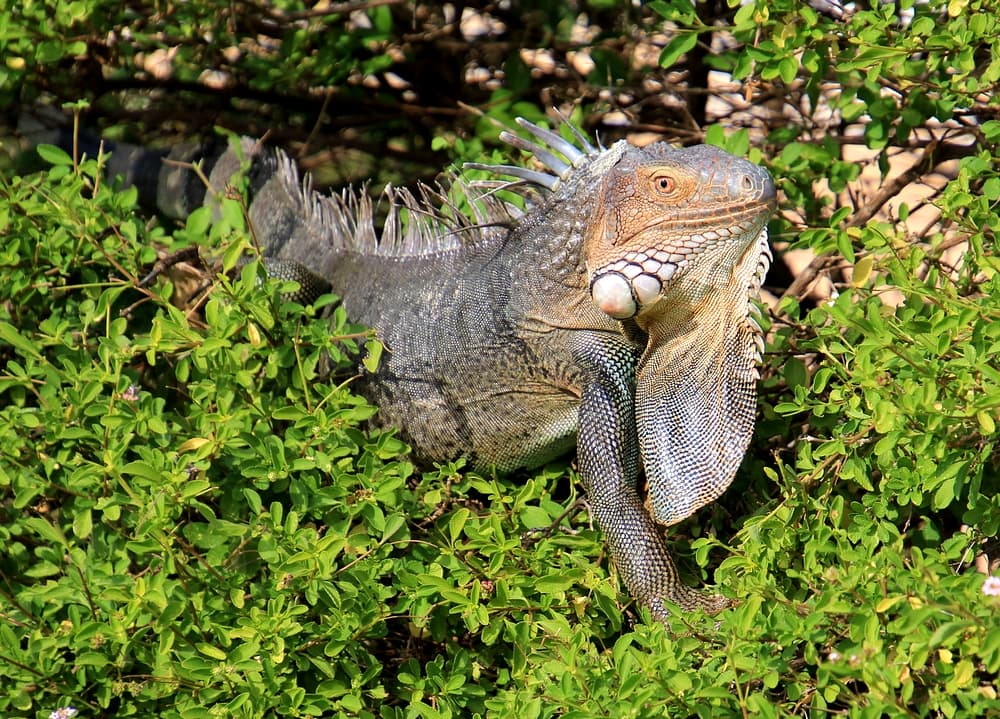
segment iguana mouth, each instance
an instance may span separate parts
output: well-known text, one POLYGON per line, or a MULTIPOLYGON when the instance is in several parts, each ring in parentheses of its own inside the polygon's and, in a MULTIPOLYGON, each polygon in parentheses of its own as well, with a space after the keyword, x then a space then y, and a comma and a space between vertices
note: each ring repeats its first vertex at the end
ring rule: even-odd
MULTIPOLYGON (((706 222, 706 229, 666 242, 666 248, 652 247, 643 251, 627 251, 620 258, 597 269, 592 273, 590 288, 592 298, 599 308, 611 317, 621 320, 633 317, 657 303, 668 290, 671 282, 683 276, 691 258, 704 252, 706 246, 734 243, 743 246, 760 235, 773 205, 773 199, 765 203, 756 203, 757 211, 746 210, 742 221, 725 228, 706 222)), ((644 230, 656 229, 667 222, 651 223, 644 230)))

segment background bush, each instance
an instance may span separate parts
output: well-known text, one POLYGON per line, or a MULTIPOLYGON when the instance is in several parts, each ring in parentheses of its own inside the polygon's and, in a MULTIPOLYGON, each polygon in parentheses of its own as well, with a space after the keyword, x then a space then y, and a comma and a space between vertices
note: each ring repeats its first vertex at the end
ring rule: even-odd
POLYGON ((61 0, 0 10, 0 94, 7 109, 0 205, 0 666, 0 714, 43 717, 72 706, 80 716, 614 717, 721 716, 979 717, 1000 715, 1000 600, 995 591, 1000 511, 996 434, 1000 393, 997 257, 1000 34, 991 3, 962 0, 841 5, 826 0, 726 3, 522 2, 457 7, 432 3, 115 3, 61 0), (578 497, 571 464, 558 463, 534 475, 483 477, 454 466, 414 468, 397 438, 367 427, 374 410, 350 393, 352 366, 373 348, 364 329, 286 302, 253 262, 231 276, 191 271, 202 292, 184 304, 185 280, 176 274, 147 288, 138 283, 160 253, 197 244, 208 262, 230 268, 249 245, 240 201, 230 200, 221 223, 196 212, 184 227, 160 226, 100 174, 99 163, 43 147, 40 173, 13 161, 22 146, 13 131, 22 108, 82 100, 90 104, 82 120, 112 136, 165 145, 224 127, 284 144, 327 185, 370 177, 399 184, 431 177, 449 162, 494 152, 497 127, 519 114, 538 121, 554 106, 600 137, 714 142, 769 166, 782 190, 782 208, 770 229, 780 260, 769 278, 769 349, 762 377, 761 422, 744 469, 724 498, 669 534, 693 581, 712 580, 740 605, 713 618, 676 614, 664 627, 637 613, 620 587, 584 510, 566 512, 578 497))

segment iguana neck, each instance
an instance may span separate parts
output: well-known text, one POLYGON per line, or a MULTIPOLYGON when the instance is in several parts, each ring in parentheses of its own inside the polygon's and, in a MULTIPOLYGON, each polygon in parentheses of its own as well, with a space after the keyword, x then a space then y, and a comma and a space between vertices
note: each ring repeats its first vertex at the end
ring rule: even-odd
POLYGON ((505 263, 510 273, 512 291, 510 317, 528 332, 543 332, 559 329, 587 329, 620 333, 621 325, 599 309, 591 299, 588 287, 589 279, 584 246, 587 229, 591 224, 602 177, 621 157, 629 145, 622 140, 601 153, 582 171, 573 175, 542 205, 520 221, 506 242, 503 251, 505 263))

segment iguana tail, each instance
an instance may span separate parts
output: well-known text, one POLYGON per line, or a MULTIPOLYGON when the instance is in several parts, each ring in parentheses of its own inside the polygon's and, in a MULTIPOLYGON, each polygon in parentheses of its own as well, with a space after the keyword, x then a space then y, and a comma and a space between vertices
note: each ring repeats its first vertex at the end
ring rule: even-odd
MULTIPOLYGON (((105 157, 107 176, 119 178, 123 186, 137 188, 139 204, 176 220, 184 220, 197 208, 217 206, 221 199, 231 195, 231 185, 242 171, 247 179, 249 216, 251 229, 264 257, 267 271, 273 277, 298 281, 302 289, 290 298, 308 303, 332 288, 324 278, 336 262, 335 256, 345 243, 333 241, 332 236, 338 229, 350 234, 355 229, 350 222, 336 222, 319 208, 308 179, 303 182, 292 162, 284 153, 267 148, 248 138, 180 145, 169 151, 152 149, 127 143, 104 139, 89 130, 66 127, 62 115, 54 119, 43 110, 21 113, 18 132, 34 144, 53 144, 80 157, 105 157)), ((352 218, 357 215, 353 207, 339 215, 352 218)))
POLYGON ((105 140, 95 133, 85 130, 74 131, 72 127, 66 126, 66 118, 62 114, 51 112, 49 108, 40 107, 21 113, 18 122, 18 134, 27 139, 35 146, 42 144, 55 145, 70 153, 76 152, 81 157, 97 158, 100 154, 107 155, 113 151, 107 162, 106 171, 109 177, 120 176, 127 187, 136 186, 141 204, 155 208, 160 169, 168 151, 150 149, 133 145, 105 140))

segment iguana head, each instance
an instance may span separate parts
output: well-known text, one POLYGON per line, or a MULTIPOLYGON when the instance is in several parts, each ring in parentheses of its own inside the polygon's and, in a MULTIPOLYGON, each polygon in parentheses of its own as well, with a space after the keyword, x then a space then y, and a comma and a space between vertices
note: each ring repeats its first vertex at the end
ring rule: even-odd
POLYGON ((682 287, 688 295, 709 293, 727 285, 742 257, 758 238, 775 206, 775 188, 767 171, 710 145, 679 149, 660 143, 644 148, 629 148, 604 179, 585 242, 586 261, 590 276, 590 290, 596 305, 616 320, 644 316, 639 325, 646 324, 673 287, 682 287))
POLYGON ((649 339, 636 374, 636 425, 648 489, 648 503, 654 519, 664 524, 676 523, 715 498, 730 484, 749 443, 756 412, 756 365, 762 345, 750 298, 757 293, 770 261, 765 224, 775 208, 775 187, 766 170, 711 146, 676 149, 661 143, 645 148, 629 147, 603 179, 583 243, 592 299, 609 316, 638 325, 649 339))

